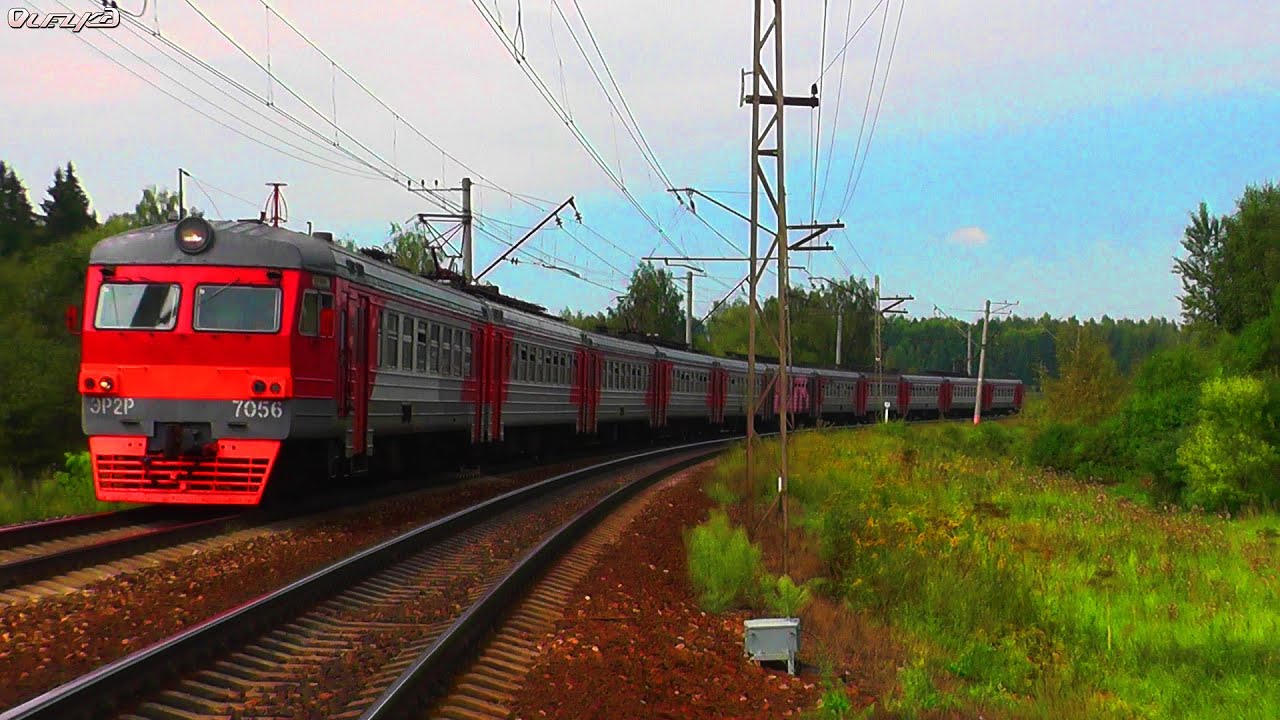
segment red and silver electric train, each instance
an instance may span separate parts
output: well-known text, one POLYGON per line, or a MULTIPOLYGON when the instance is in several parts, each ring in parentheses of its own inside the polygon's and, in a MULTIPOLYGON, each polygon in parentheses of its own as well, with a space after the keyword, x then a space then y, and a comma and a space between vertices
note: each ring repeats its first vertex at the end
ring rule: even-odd
MULTIPOLYGON (((91 252, 82 318, 72 323, 82 335, 82 361, 78 380, 98 499, 114 502, 257 505, 268 486, 340 475, 375 464, 390 469, 431 466, 447 451, 527 451, 584 440, 726 431, 745 425, 746 363, 580 330, 526 306, 416 275, 363 253, 350 252, 318 233, 314 236, 255 223, 190 219, 135 230, 100 241, 91 252)), ((971 413, 977 399, 974 379, 885 374, 794 368, 790 403, 799 423, 867 421, 887 410, 896 418, 971 413)), ((1014 379, 985 381, 981 401, 989 414, 1015 413, 1022 406, 1023 385, 1014 379)), ((772 366, 761 363, 759 422, 776 422, 779 399, 765 376, 772 366)))

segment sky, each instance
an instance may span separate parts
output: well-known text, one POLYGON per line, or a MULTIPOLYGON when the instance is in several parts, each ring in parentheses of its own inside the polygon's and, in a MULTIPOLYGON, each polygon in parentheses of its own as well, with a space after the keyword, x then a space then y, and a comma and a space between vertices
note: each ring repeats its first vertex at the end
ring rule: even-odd
MULTIPOLYGON (((568 210, 485 277, 507 292, 552 308, 599 311, 621 293, 638 258, 650 255, 745 256, 748 224, 701 199, 681 205, 667 185, 696 187, 744 213, 747 209, 751 110, 741 106, 742 69, 751 66, 751 5, 723 0, 392 0, 339 4, 257 0, 120 0, 137 18, 112 29, 0 29, 0 64, 14 70, 0 75, 0 157, 15 167, 33 195, 42 195, 56 166, 73 160, 100 217, 131 209, 145 186, 175 187, 178 166, 192 174, 187 197, 211 217, 254 217, 266 201, 268 181, 287 181, 288 227, 326 229, 368 245, 384 240, 390 223, 437 210, 431 195, 406 191, 405 177, 448 189, 468 175, 477 183, 476 268, 483 268, 555 206, 572 196, 583 223, 568 210), (497 33, 517 40, 518 66, 497 33), (521 68, 530 68, 553 102, 545 99, 521 68)), ((1276 180, 1280 121, 1280 3, 1222 0, 1211 7, 1188 0, 994 2, 990 1, 858 0, 788 4, 784 21, 786 93, 806 96, 820 82, 821 109, 791 108, 784 119, 789 223, 843 221, 845 228, 824 236, 836 250, 795 255, 791 281, 879 274, 886 295, 912 295, 911 315, 930 315, 935 305, 969 320, 985 299, 1018 301, 1017 314, 1089 317, 1177 317, 1179 284, 1171 269, 1189 212, 1203 200, 1217 213, 1229 212, 1246 184, 1276 180)), ((695 279, 696 308, 702 315, 744 275, 745 262, 696 262, 709 276, 695 279)), ((17 6, 45 12, 92 9, 90 0, 15 0, 17 6)))

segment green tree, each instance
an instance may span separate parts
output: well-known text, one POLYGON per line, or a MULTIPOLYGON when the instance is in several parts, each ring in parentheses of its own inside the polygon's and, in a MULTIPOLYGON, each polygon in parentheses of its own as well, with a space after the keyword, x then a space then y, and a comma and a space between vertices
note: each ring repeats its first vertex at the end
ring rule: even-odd
POLYGON ((36 233, 35 215, 29 200, 26 189, 12 168, 0 160, 0 256, 8 255, 24 248, 30 244, 36 233))
POLYGON ((436 269, 436 261, 430 250, 430 238, 425 229, 404 227, 397 223, 391 223, 388 239, 381 248, 393 257, 395 264, 412 272, 420 274, 430 274, 436 269))
POLYGON ((119 219, 66 240, 37 247, 15 262, 0 263, 0 305, 7 309, 0 317, 0 337, 6 338, 0 349, 0 376, 7 380, 0 384, 0 463, 32 471, 44 466, 60 464, 64 451, 84 444, 79 417, 79 397, 76 384, 79 358, 79 339, 65 331, 62 316, 65 306, 82 302, 89 251, 97 241, 130 228, 125 219, 119 219))
POLYGON ((608 328, 608 319, 604 313, 588 314, 582 311, 574 311, 567 307, 559 315, 560 319, 576 328, 589 331, 595 331, 602 327, 608 328))
POLYGON ((682 341, 684 334, 684 312, 682 306, 683 295, 677 290, 673 275, 670 271, 655 267, 652 263, 642 262, 632 275, 626 294, 619 298, 615 307, 609 311, 609 324, 612 328, 656 336, 674 342, 682 341))
POLYGON ((1273 291, 1280 282, 1280 186, 1267 182, 1260 186, 1248 186, 1237 203, 1237 213, 1224 220, 1223 268, 1220 274, 1222 285, 1220 290, 1223 328, 1229 332, 1238 332, 1250 323, 1268 315, 1273 291))
POLYGON ((1094 423, 1111 416, 1122 398, 1123 380, 1098 328, 1077 324, 1073 328, 1058 335, 1057 352, 1058 376, 1044 379, 1043 384, 1049 419, 1070 423, 1094 423))
MULTIPOLYGON (((796 362, 807 365, 834 366, 837 332, 840 328, 842 367, 866 367, 873 364, 874 293, 863 279, 852 277, 838 283, 823 282, 811 291, 796 289, 791 295, 789 312, 792 331, 792 351, 796 362)), ((768 316, 776 318, 774 303, 769 303, 768 316)))
POLYGON ((166 223, 179 217, 180 211, 180 203, 177 194, 168 190, 159 189, 155 186, 151 186, 143 190, 142 196, 135 208, 133 215, 134 221, 141 226, 146 226, 166 223))
POLYGON ((1266 411, 1269 399, 1266 385, 1257 378, 1235 377, 1212 379, 1203 385, 1197 416, 1198 420, 1190 435, 1177 451, 1178 462, 1187 470, 1186 501, 1210 509, 1233 509, 1243 505, 1274 501, 1280 493, 1280 454, 1266 439, 1274 430, 1275 419, 1266 411))
POLYGON ((1223 249, 1223 220, 1210 214, 1206 203, 1202 202, 1197 213, 1190 213, 1191 224, 1185 228, 1182 246, 1187 252, 1187 259, 1175 258, 1173 272, 1180 276, 1184 294, 1180 298, 1183 319, 1189 323, 1198 323, 1218 327, 1222 324, 1221 302, 1223 249))
POLYGON ((98 226, 96 214, 91 211, 89 200, 76 175, 72 163, 68 162, 65 171, 61 168, 56 169, 53 183, 48 190, 50 199, 42 202, 42 208, 45 214, 45 229, 53 239, 66 238, 98 226))

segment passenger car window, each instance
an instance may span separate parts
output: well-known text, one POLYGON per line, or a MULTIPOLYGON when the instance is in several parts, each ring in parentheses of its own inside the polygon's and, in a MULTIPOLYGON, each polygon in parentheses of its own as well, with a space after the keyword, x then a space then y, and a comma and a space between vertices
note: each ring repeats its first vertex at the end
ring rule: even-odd
POLYGON ((440 372, 440 334, 441 326, 435 323, 430 323, 430 338, 429 373, 436 374, 440 372))
POLYGON ((428 354, 427 350, 428 322, 424 320, 418 320, 416 324, 415 341, 415 370, 419 373, 427 373, 427 362, 428 354))
POLYGON ((463 350, 462 371, 463 377, 470 377, 472 364, 472 337, 469 332, 463 331, 463 350))
POLYGON ((403 316, 401 321, 400 334, 401 349, 400 368, 407 371, 412 371, 413 367, 413 345, 414 327, 415 319, 408 316, 403 316))
POLYGON ((455 328, 453 331, 453 352, 451 369, 454 376, 461 376, 463 368, 462 363, 462 338, 463 334, 461 330, 455 328))
POLYGON ((181 290, 177 284, 139 283, 105 283, 100 287, 95 316, 95 328, 106 329, 172 330, 175 326, 181 290))
POLYGON ((237 285, 199 285, 196 290, 193 326, 197 331, 249 332, 270 333, 280 330, 281 290, 276 287, 261 287, 237 285))
POLYGON ((384 311, 382 324, 380 330, 381 341, 380 354, 380 367, 394 369, 398 367, 398 342, 399 314, 388 311, 384 311))
POLYGON ((452 328, 446 327, 442 327, 442 343, 440 351, 440 362, 439 371, 441 375, 448 376, 452 375, 452 328))

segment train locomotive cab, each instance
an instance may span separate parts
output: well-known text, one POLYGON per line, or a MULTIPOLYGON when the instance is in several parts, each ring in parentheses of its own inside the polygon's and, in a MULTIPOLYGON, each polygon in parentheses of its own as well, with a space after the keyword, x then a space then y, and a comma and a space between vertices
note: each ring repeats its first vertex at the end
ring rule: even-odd
POLYGON ((300 348, 325 365, 318 347, 298 348, 299 335, 309 330, 317 340, 332 327, 332 301, 322 302, 311 286, 328 284, 302 270, 298 248, 271 238, 271 228, 254 223, 209 222, 195 216, 180 222, 140 229, 102 240, 91 252, 81 324, 82 357, 78 380, 82 401, 82 425, 89 442, 97 498, 101 500, 149 503, 253 505, 259 503, 294 422, 296 381, 292 359, 300 348))

